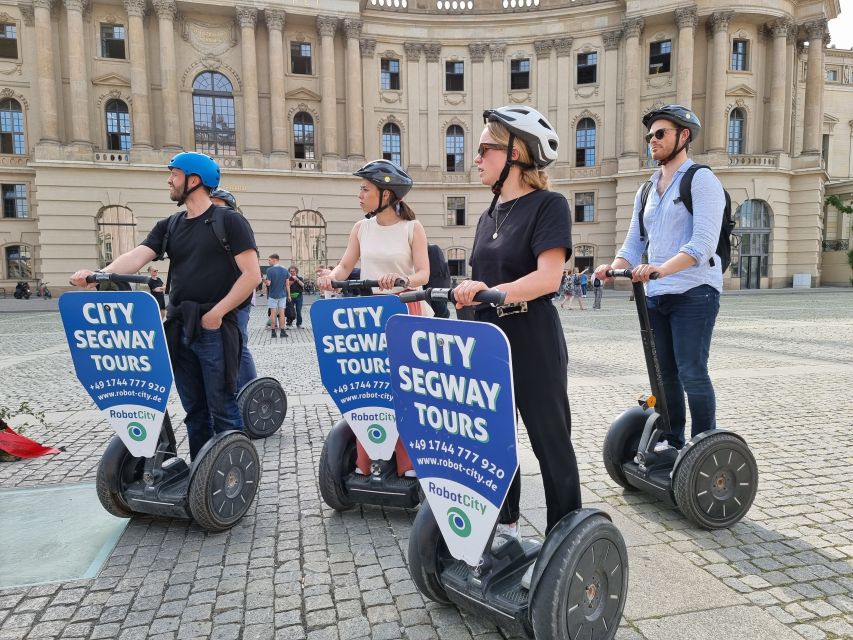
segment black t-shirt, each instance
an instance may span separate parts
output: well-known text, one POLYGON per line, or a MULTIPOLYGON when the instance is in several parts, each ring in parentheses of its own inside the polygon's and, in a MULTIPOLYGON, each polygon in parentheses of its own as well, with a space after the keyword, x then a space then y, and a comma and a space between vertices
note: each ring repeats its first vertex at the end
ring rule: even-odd
MULTIPOLYGON (((290 280, 290 286, 291 296, 294 297, 293 294, 297 294, 301 295, 303 293, 304 289, 303 285, 300 283, 301 277, 299 280, 293 279, 290 280)), ((289 278, 293 278, 293 276, 289 276, 289 278)))
POLYGON ((566 248, 565 259, 570 259, 572 248, 570 208, 566 198, 558 192, 536 190, 519 198, 498 205, 491 215, 481 215, 477 227, 470 262, 472 269, 472 279, 480 281, 491 287, 500 284, 514 281, 536 270, 538 256, 544 251, 558 247, 566 248), (498 237, 494 239, 496 220, 499 226, 498 237))
POLYGON ((163 287, 164 283, 159 277, 153 278, 149 278, 148 285, 152 295, 157 300, 158 304, 161 309, 165 308, 165 299, 164 292, 160 291, 154 291, 155 288, 163 287))
MULTIPOLYGON (((177 305, 186 299, 202 304, 218 302, 226 296, 240 275, 234 262, 219 242, 210 223, 215 205, 213 205, 200 216, 193 218, 182 216, 169 237, 167 250, 170 260, 170 304, 177 305)), ((224 207, 219 208, 225 211, 223 217, 226 235, 233 256, 250 249, 257 249, 252 229, 243 216, 224 207)), ((168 225, 169 217, 157 223, 142 244, 159 254, 168 225)))

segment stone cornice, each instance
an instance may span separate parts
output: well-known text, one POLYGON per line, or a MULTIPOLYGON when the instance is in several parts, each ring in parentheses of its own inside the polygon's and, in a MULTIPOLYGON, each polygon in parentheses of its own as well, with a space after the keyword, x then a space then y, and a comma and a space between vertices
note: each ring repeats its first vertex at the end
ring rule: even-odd
POLYGON ((641 17, 634 17, 630 18, 624 18, 622 23, 624 36, 626 39, 634 37, 639 38, 644 27, 644 19, 641 17))
POLYGON ((604 43, 605 50, 613 50, 618 48, 623 36, 623 29, 618 29, 602 33, 602 36, 604 43))
POLYGON ((435 42, 430 42, 423 45, 424 52, 427 62, 439 62, 440 60, 441 51, 442 47, 441 43, 435 42))
POLYGON ((175 0, 151 0, 158 18, 162 19, 165 18, 174 21, 177 15, 177 8, 175 0))
POLYGON ((348 18, 343 20, 343 24, 347 39, 356 39, 360 38, 361 33, 363 26, 363 22, 360 20, 348 18))
POLYGON ((238 23, 241 28, 249 28, 254 29, 257 23, 258 11, 255 7, 242 5, 236 5, 235 10, 238 23))
POLYGON ((468 47, 469 49, 469 54, 472 62, 483 62, 485 58, 486 53, 488 49, 488 43, 469 43, 468 47))
POLYGON ((698 23, 698 16, 697 9, 694 5, 690 7, 684 7, 676 9, 675 12, 676 23, 679 30, 681 29, 688 28, 695 30, 698 23))
POLYGON ((321 37, 334 37, 339 21, 337 17, 331 16, 317 16, 316 21, 316 27, 318 32, 321 37))
POLYGON ((269 30, 276 30, 281 31, 285 25, 286 17, 285 11, 266 8, 264 11, 264 19, 269 30))

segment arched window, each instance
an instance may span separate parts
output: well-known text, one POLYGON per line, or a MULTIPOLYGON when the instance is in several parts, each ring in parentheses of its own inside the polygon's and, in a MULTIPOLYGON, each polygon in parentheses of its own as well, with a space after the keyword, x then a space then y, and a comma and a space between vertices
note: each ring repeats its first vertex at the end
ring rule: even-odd
POLYGON ((735 233, 739 238, 739 242, 733 242, 731 270, 732 276, 741 278, 741 288, 759 288, 759 277, 767 277, 769 258, 769 243, 771 228, 771 218, 772 212, 768 204, 762 200, 746 200, 737 209, 735 213, 735 233))
POLYGON ((744 154, 745 126, 745 114, 743 109, 739 108, 734 108, 729 115, 728 128, 728 139, 727 150, 729 155, 744 154))
POLYGON ((303 279, 314 279, 316 267, 327 265, 326 224, 324 218, 317 210, 300 210, 294 215, 291 221, 292 261, 298 267, 303 279))
POLYGON ((124 206, 111 205, 102 208, 96 217, 96 226, 99 254, 100 267, 105 267, 112 261, 115 256, 121 255, 133 249, 137 244, 135 232, 136 224, 132 211, 124 206))
POLYGON ((398 124, 388 122, 382 127, 382 157, 400 166, 402 165, 401 158, 401 133, 398 124))
POLYGON ((125 151, 129 150, 131 146, 130 118, 128 108, 125 102, 117 99, 108 101, 105 107, 106 123, 107 145, 107 150, 125 151))
POLYGON ((215 156, 236 156, 236 137, 234 104, 232 84, 225 75, 211 71, 205 71, 197 76, 193 84, 193 108, 196 151, 215 156))
POLYGON ((463 278, 467 275, 466 252, 465 248, 451 248, 447 250, 447 256, 449 271, 451 277, 459 277, 463 278))
POLYGON ((31 251, 29 246, 21 244, 22 245, 12 245, 5 247, 6 279, 13 280, 31 280, 34 276, 31 251))
POLYGON ((594 266, 594 255, 595 249, 593 245, 580 244, 576 246, 573 252, 574 262, 574 266, 580 271, 587 269, 592 270, 594 266))
POLYGON ((0 101, 0 153, 21 155, 25 154, 25 147, 23 114, 21 106, 17 100, 10 98, 6 98, 0 101))
POLYGON ((464 138, 464 132, 462 127, 458 125, 451 125, 446 132, 446 171, 451 172, 465 172, 464 147, 465 143, 464 138))
POLYGON ((294 115, 293 122, 294 158, 298 159, 311 160, 315 160, 314 121, 310 114, 303 112, 299 112, 294 115))
POLYGON ((595 166, 596 131, 596 126, 595 121, 591 118, 583 118, 578 123, 576 129, 576 166, 580 167, 595 166))

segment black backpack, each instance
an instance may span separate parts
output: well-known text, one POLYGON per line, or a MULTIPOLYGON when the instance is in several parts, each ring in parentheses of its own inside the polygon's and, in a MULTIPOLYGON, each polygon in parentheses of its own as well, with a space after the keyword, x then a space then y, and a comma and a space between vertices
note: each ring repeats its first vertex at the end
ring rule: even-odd
MULTIPOLYGON (((731 263, 732 233, 735 227, 735 223, 732 216, 730 195, 724 188, 725 204, 718 242, 715 252, 721 259, 722 273, 725 273, 731 263)), ((700 169, 709 167, 705 165, 693 164, 686 171, 679 184, 679 199, 684 205, 692 216, 692 182, 694 174, 700 169)), ((641 188, 639 218, 640 236, 644 244, 648 242, 646 231, 643 220, 645 207, 652 185, 652 181, 647 181, 641 188)), ((713 256, 710 260, 710 265, 715 265, 713 256)))

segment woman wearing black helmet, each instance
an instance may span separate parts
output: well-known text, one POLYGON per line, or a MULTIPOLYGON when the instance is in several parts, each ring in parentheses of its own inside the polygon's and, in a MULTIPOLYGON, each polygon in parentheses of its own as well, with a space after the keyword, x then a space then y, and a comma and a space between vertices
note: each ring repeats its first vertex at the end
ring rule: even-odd
MULTIPOLYGON (((494 194, 490 209, 479 219, 471 257, 472 279, 461 282, 455 290, 457 306, 471 304, 476 293, 491 287, 506 292, 506 304, 496 308, 482 305, 476 308, 476 320, 494 323, 506 333, 511 346, 515 400, 541 468, 547 504, 547 533, 568 513, 581 507, 579 476, 571 439, 571 420, 567 389, 567 350, 560 319, 550 299, 560 286, 564 265, 572 251, 570 206, 563 195, 549 190, 549 179, 543 170, 557 159, 558 138, 547 120, 533 108, 518 106, 485 111, 486 126, 481 135, 475 162, 482 183, 490 185, 494 194)), ((518 537, 520 477, 517 473, 500 514, 495 546, 504 543, 508 537, 518 537)))
MULTIPOLYGON (((353 175, 362 178, 358 199, 365 216, 355 224, 350 234, 346 250, 341 260, 335 268, 317 279, 320 290, 331 290, 331 280, 345 280, 360 260, 361 265, 360 278, 379 280, 380 288, 374 292, 399 293, 404 289, 394 285, 398 279, 406 280, 406 288, 416 288, 426 284, 429 277, 429 264, 426 235, 423 226, 416 220, 413 210, 402 200, 413 185, 412 177, 389 160, 377 160, 367 164, 353 175)), ((412 464, 399 440, 396 449, 397 470, 400 475, 414 476, 412 464)), ((357 443, 357 472, 367 475, 370 471, 370 460, 362 446, 357 443)), ((419 313, 428 308, 425 304, 414 307, 410 304, 410 313, 419 313)))

